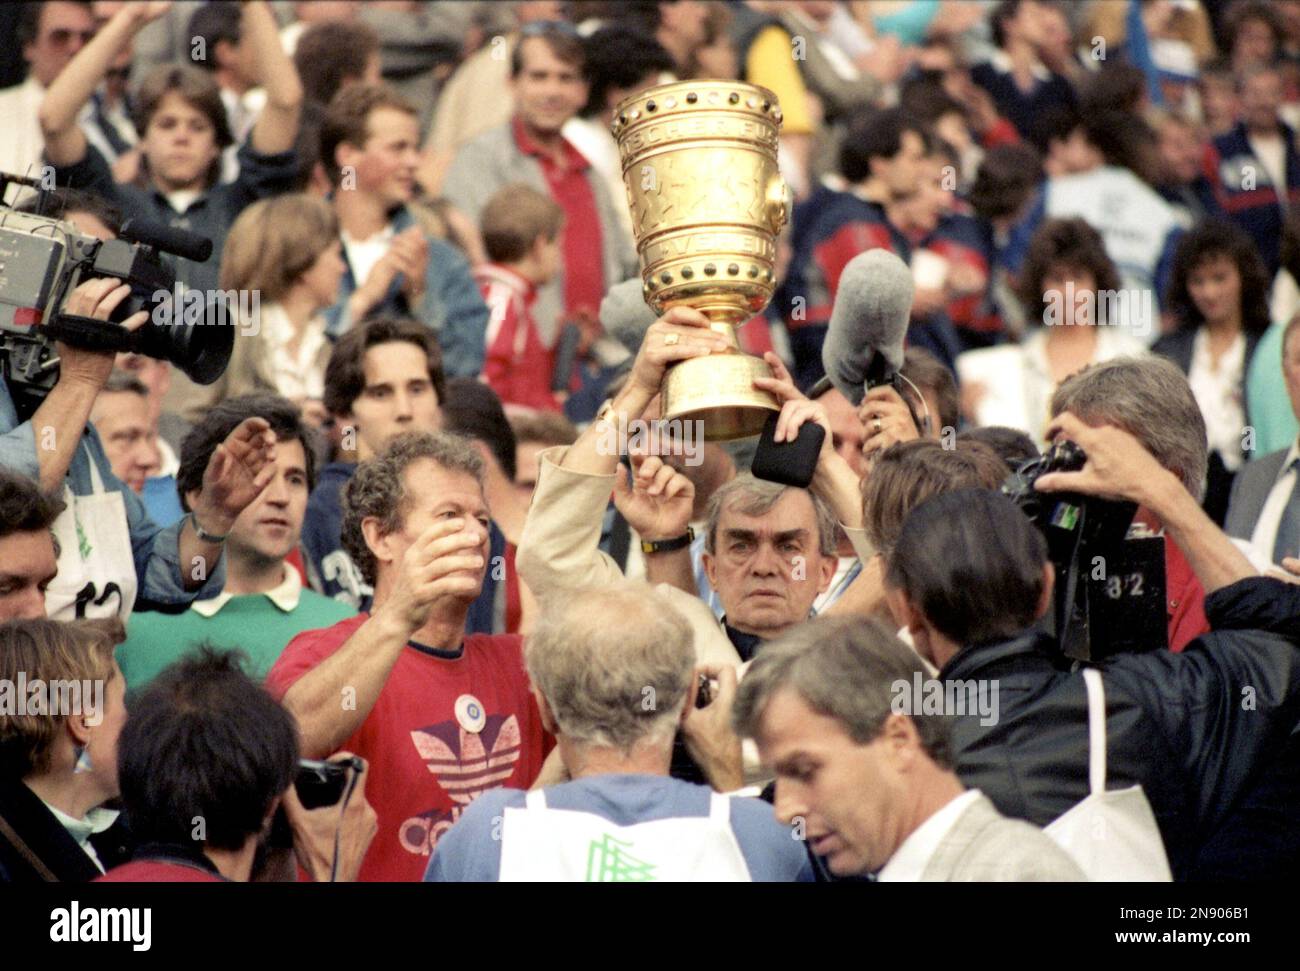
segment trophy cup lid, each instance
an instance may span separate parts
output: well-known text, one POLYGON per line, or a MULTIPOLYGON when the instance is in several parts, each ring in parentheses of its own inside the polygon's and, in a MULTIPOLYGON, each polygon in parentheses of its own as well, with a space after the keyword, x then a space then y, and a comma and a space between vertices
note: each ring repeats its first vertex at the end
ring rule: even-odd
POLYGON ((725 80, 690 80, 671 82, 646 89, 626 98, 616 106, 610 131, 615 137, 640 123, 652 121, 665 115, 718 111, 724 111, 730 114, 748 114, 779 129, 784 118, 777 96, 767 88, 745 82, 725 80))

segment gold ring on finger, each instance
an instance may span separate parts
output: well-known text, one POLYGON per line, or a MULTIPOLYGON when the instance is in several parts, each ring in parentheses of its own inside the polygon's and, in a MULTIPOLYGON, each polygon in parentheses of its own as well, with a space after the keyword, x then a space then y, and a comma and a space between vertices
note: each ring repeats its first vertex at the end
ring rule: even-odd
POLYGON ((664 344, 668 346, 676 345, 680 339, 680 335, 673 333, 669 333, 664 336, 664 344))
POLYGON ((883 426, 880 418, 878 417, 873 420, 873 428, 876 435, 882 432, 883 426))

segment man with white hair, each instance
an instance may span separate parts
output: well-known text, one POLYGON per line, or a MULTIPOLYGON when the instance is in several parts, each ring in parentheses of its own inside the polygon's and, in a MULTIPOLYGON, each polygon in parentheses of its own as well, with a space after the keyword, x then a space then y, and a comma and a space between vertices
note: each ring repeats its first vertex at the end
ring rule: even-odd
MULTIPOLYGON (((664 598, 646 584, 622 581, 606 587, 578 590, 547 600, 541 620, 526 644, 526 663, 543 723, 554 734, 570 781, 529 792, 499 789, 483 793, 439 841, 424 878, 429 882, 560 881, 593 882, 702 881, 805 881, 813 879, 811 862, 797 834, 773 820, 769 807, 759 800, 725 795, 668 776, 674 735, 679 723, 691 734, 707 716, 694 715, 698 684, 690 625, 664 598)), ((737 685, 733 669, 717 670, 719 701, 728 709, 737 685)))

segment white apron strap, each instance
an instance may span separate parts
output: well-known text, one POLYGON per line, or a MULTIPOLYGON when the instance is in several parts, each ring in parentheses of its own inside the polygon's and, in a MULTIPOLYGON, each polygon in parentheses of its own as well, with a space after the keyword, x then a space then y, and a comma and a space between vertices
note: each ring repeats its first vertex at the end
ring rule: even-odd
POLYGON ((730 798, 717 792, 712 792, 709 816, 712 822, 728 827, 730 826, 731 813, 730 798))
POLYGON ((1097 794, 1105 792, 1107 772, 1106 759, 1107 753, 1105 696, 1102 675, 1096 668, 1087 668, 1082 671, 1087 693, 1088 706, 1089 754, 1089 773, 1090 793, 1097 794))
POLYGON ((525 805, 528 810, 543 810, 547 809, 547 805, 544 790, 539 788, 526 791, 525 805))
POLYGON ((99 468, 84 439, 79 446, 85 449, 89 465, 92 488, 92 493, 96 495, 102 494, 106 491, 99 468))

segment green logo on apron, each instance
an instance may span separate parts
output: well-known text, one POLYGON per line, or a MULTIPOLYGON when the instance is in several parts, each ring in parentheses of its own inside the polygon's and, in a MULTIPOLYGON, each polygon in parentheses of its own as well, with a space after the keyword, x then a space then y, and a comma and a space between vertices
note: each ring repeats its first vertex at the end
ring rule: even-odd
POLYGON ((81 557, 83 561, 87 559, 91 556, 93 549, 84 532, 78 517, 74 514, 74 522, 77 536, 79 551, 81 557))
POLYGON ((655 865, 640 860, 625 852, 621 847, 629 847, 634 844, 616 839, 607 833, 601 840, 593 840, 589 846, 586 882, 641 882, 654 881, 653 872, 655 865))

